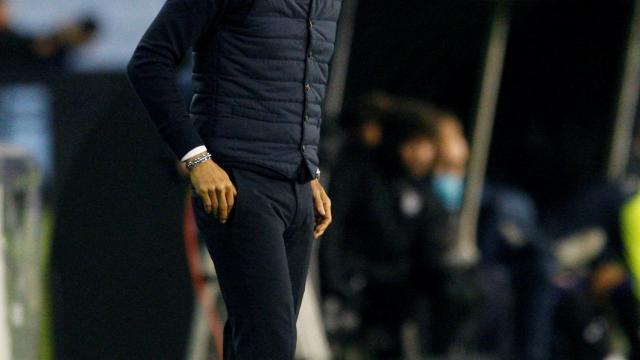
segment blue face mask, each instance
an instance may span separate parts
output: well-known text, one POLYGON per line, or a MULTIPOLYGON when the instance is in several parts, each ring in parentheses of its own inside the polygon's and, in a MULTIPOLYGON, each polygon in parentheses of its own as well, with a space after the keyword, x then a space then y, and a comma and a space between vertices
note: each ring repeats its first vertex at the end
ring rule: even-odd
POLYGON ((435 194, 439 197, 447 211, 454 212, 460 209, 464 195, 464 180, 462 176, 447 174, 435 174, 433 177, 433 187, 435 194))

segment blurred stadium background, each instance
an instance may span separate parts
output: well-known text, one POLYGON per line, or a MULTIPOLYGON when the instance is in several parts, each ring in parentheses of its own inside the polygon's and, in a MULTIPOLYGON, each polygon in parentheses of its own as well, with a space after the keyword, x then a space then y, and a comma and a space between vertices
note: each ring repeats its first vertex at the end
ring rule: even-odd
MULTIPOLYGON (((410 268, 411 285, 399 280, 376 284, 376 277, 395 279, 384 262, 365 249, 369 244, 394 247, 405 227, 386 237, 359 231, 358 205, 337 214, 335 229, 319 240, 299 325, 299 359, 640 359, 640 322, 636 284, 640 277, 640 123, 637 110, 640 85, 640 1, 498 0, 343 0, 343 9, 323 120, 321 162, 334 207, 350 202, 349 185, 362 193, 350 177, 372 148, 398 125, 383 121, 399 107, 417 109, 439 133, 429 141, 442 148, 449 138, 442 123, 454 123, 462 153, 457 174, 465 186, 434 190, 447 213, 445 232, 418 234, 426 256, 417 260, 405 254, 390 263, 410 268)), ((218 359, 223 309, 211 262, 200 246, 187 203, 188 183, 179 165, 160 139, 125 77, 125 68, 133 49, 165 0, 0 0, 0 359, 218 359)), ((397 216, 409 218, 432 200, 403 191, 397 216)), ((187 107, 190 97, 190 59, 187 55, 178 76, 187 107)))

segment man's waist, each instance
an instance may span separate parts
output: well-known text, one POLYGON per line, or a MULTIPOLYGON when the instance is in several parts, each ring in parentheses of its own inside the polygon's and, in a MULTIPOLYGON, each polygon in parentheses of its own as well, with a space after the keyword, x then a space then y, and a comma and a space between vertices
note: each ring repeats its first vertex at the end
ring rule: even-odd
POLYGON ((226 170, 230 168, 236 168, 251 171, 273 179, 288 181, 306 182, 310 180, 308 171, 305 172, 305 164, 301 162, 295 172, 291 174, 285 174, 279 171, 269 167, 250 162, 236 161, 216 161, 216 163, 226 170))

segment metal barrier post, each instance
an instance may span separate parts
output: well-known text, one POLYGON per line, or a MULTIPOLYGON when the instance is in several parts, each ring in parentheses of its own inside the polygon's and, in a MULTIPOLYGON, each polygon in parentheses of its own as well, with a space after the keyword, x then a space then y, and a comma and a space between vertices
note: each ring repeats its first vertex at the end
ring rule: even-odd
POLYGON ((617 107, 615 117, 615 123, 608 162, 607 175, 610 180, 619 179, 625 175, 629 159, 638 103, 638 99, 640 88, 640 1, 634 0, 634 10, 627 42, 627 49, 623 73, 617 107))
POLYGON ((0 359, 27 360, 39 358, 38 350, 43 289, 40 264, 44 250, 41 238, 40 214, 41 210, 40 185, 41 173, 32 155, 17 147, 0 144, 0 359))
POLYGON ((475 127, 472 140, 471 156, 468 168, 464 203, 462 208, 456 248, 450 256, 448 262, 453 265, 469 265, 475 263, 480 257, 476 242, 476 232, 482 194, 495 116, 508 37, 510 20, 507 1, 500 0, 496 3, 496 8, 490 31, 479 94, 475 120, 475 127))

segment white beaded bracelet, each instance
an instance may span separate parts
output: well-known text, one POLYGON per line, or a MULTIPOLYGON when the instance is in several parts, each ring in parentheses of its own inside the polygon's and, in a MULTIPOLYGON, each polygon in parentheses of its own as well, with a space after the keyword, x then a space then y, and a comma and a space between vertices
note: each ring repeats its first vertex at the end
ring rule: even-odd
POLYGON ((200 155, 194 159, 189 159, 186 163, 188 170, 191 170, 198 165, 208 160, 212 157, 210 153, 208 152, 203 153, 205 154, 200 155))

